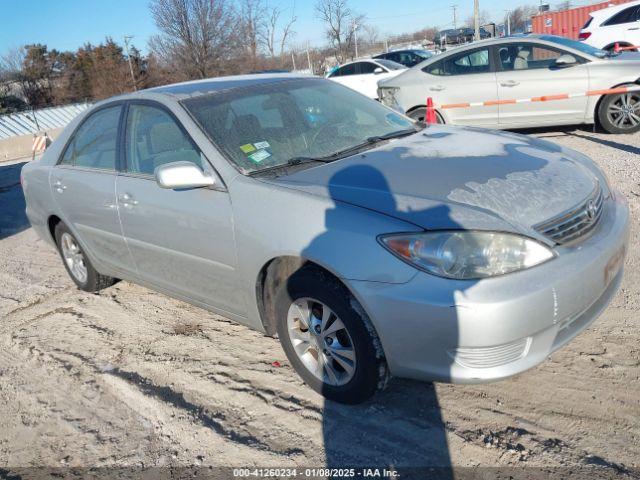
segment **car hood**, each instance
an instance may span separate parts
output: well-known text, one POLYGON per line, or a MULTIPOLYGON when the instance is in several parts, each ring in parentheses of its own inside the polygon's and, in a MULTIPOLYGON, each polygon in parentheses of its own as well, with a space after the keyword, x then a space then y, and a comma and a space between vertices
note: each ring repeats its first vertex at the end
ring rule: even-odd
POLYGON ((270 180, 280 185, 333 199, 336 203, 345 202, 401 219, 426 229, 467 228, 510 231, 522 233, 531 232, 531 227, 576 206, 595 190, 598 180, 581 161, 571 157, 570 152, 552 143, 516 134, 465 127, 433 125, 414 135, 391 141, 374 149, 328 164, 306 169, 270 180))
POLYGON ((608 57, 608 60, 615 62, 634 62, 640 65, 640 52, 624 51, 619 54, 614 56, 608 57))

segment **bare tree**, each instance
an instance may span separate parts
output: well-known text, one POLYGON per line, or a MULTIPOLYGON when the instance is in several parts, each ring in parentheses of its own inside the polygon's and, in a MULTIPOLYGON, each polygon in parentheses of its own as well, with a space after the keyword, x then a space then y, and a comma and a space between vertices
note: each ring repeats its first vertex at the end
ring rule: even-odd
POLYGON ((280 28, 282 15, 284 13, 280 7, 276 6, 268 8, 268 14, 265 28, 262 34, 261 41, 268 53, 271 57, 282 56, 289 40, 294 35, 293 26, 297 20, 295 13, 295 4, 291 10, 291 16, 283 22, 280 28))
POLYGON ((254 71, 256 68, 260 45, 264 38, 267 27, 266 16, 267 18, 267 10, 265 5, 262 0, 240 0, 240 17, 244 39, 250 57, 251 67, 254 71))
POLYGON ((349 58, 353 58, 353 52, 355 25, 363 25, 364 16, 356 14, 352 11, 348 4, 347 0, 318 0, 315 7, 318 18, 324 22, 326 27, 326 34, 334 52, 337 61, 341 63, 349 58))
POLYGON ((532 16, 537 14, 537 8, 534 6, 520 6, 511 11, 507 13, 507 17, 505 17, 505 23, 507 23, 507 19, 510 19, 511 33, 524 33, 526 30, 527 23, 531 18, 532 16))
POLYGON ((232 59, 241 47, 239 39, 238 19, 232 7, 223 0, 152 0, 150 6, 151 12, 157 27, 161 33, 150 40, 150 49, 167 67, 172 69, 180 76, 188 78, 204 78, 229 71, 232 59))
MULTIPOLYGON (((491 23, 490 18, 490 14, 486 11, 481 11, 479 14, 479 23, 481 26, 484 25, 491 23)), ((473 16, 469 16, 464 25, 470 28, 474 28, 475 22, 474 23, 474 18, 473 16)))

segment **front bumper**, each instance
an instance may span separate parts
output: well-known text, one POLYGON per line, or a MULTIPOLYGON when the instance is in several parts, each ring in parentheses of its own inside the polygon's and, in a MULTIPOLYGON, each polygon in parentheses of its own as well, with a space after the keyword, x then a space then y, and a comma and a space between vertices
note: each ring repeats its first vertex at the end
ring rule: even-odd
POLYGON ((477 383, 505 378, 526 370, 542 362, 546 357, 576 336, 598 317, 618 290, 622 277, 629 232, 629 214, 627 204, 620 193, 606 201, 602 218, 591 236, 575 246, 556 246, 557 258, 531 269, 479 281, 459 281, 444 279, 420 272, 406 284, 391 284, 350 280, 349 286, 370 317, 379 335, 391 373, 400 377, 461 383, 477 383))

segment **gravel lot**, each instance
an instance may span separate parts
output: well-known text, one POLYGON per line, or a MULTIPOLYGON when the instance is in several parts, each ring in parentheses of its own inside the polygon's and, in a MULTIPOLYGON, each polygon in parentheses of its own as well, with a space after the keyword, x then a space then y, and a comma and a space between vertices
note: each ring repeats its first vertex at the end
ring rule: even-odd
POLYGON ((636 478, 640 471, 640 248, 640 135, 624 136, 593 134, 588 129, 528 132, 587 153, 608 172, 611 182, 629 199, 633 224, 623 288, 598 322, 539 367, 504 382, 482 386, 434 385, 396 380, 372 402, 354 407, 330 404, 304 386, 288 364, 278 342, 218 316, 124 281, 96 295, 76 290, 54 250, 35 236, 22 213, 24 205, 18 178, 20 163, 0 163, 0 479, 30 466, 62 467, 241 466, 370 466, 541 467, 545 469, 590 466, 602 474, 636 478))

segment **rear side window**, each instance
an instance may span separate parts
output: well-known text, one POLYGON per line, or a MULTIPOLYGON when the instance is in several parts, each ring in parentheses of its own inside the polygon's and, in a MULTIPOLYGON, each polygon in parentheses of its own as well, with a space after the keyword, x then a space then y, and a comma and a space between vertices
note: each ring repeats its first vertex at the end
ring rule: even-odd
POLYGON ((72 137, 59 164, 104 170, 115 170, 116 160, 116 145, 119 120, 121 109, 120 105, 99 110, 90 115, 82 124, 72 137))
POLYGON ((462 52, 456 55, 452 55, 424 68, 423 71, 432 75, 444 76, 457 75, 467 75, 472 74, 487 73, 491 71, 489 49, 462 52))
POLYGON ((200 154, 188 137, 169 114, 161 108, 145 105, 134 104, 129 107, 127 116, 126 137, 125 144, 127 172, 148 175, 153 175, 155 168, 164 164, 179 161, 189 161, 202 168, 202 162, 200 154))
POLYGON ((331 77, 342 76, 347 76, 356 74, 356 64, 349 64, 338 69, 335 73, 331 75, 331 77))
POLYGON ((630 7, 619 12, 612 17, 603 24, 606 26, 616 25, 634 22, 640 19, 640 6, 636 6, 630 7))
POLYGON ((376 64, 369 62, 363 62, 359 63, 359 73, 362 74, 372 74, 378 66, 376 64))

